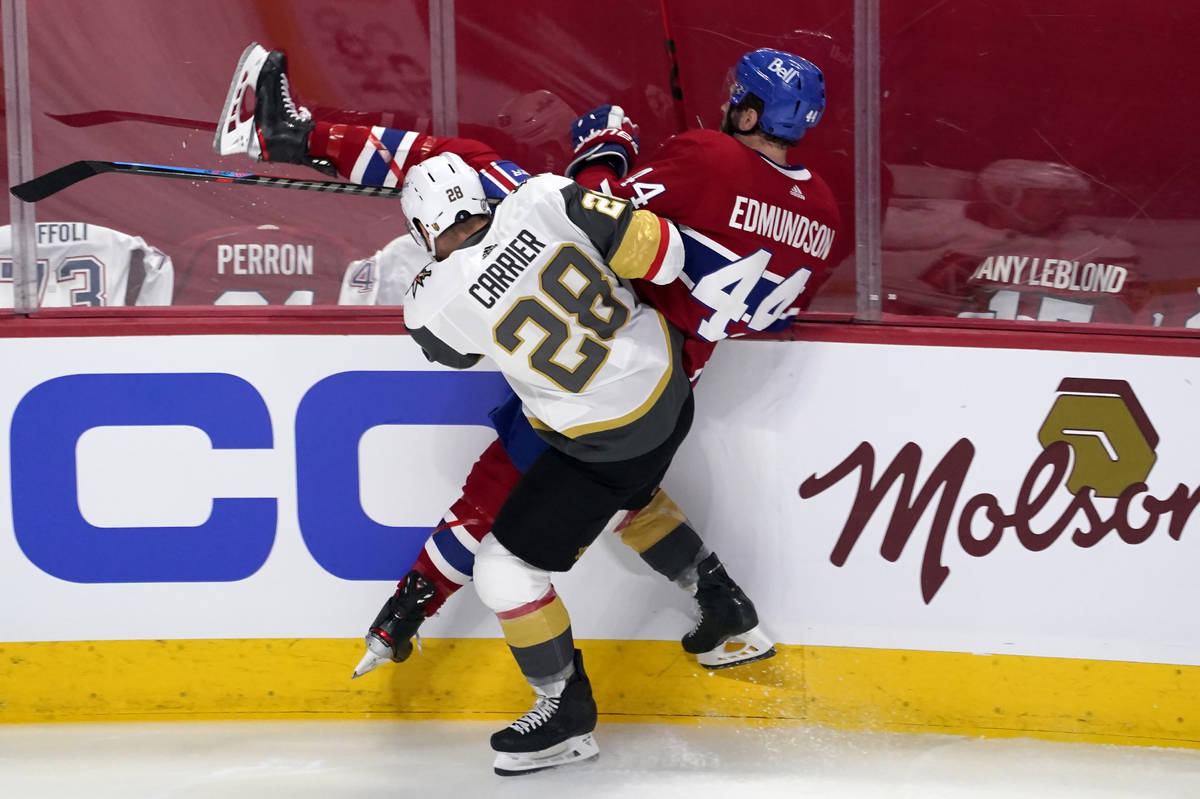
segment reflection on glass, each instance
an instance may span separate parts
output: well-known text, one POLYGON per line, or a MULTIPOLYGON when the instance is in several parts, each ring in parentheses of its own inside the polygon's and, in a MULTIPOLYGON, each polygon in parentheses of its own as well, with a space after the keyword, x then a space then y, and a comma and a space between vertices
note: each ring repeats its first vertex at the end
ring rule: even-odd
POLYGON ((888 311, 909 314, 929 314, 985 319, 1153 324, 1148 282, 1135 246, 1086 215, 1095 202, 1093 183, 1078 170, 1064 164, 1003 158, 988 165, 976 175, 929 168, 894 169, 897 195, 887 207, 883 235, 884 277, 888 311), (904 197, 899 195, 926 192, 943 196, 904 197))
POLYGON ((356 254, 352 246, 335 234, 285 225, 264 224, 233 226, 199 234, 183 242, 180 277, 176 293, 176 303, 184 305, 306 305, 335 303, 342 271, 356 254))
MULTIPOLYGON (((572 151, 567 133, 578 114, 559 97, 545 88, 513 97, 500 107, 496 115, 496 130, 512 142, 511 158, 532 174, 543 172, 561 173, 571 159, 572 151)), ((500 146, 503 142, 497 141, 497 149, 508 156, 507 148, 500 146)))
MULTIPOLYGON (((87 222, 41 222, 36 224, 37 301, 41 308, 169 305, 172 301, 174 266, 171 258, 139 237, 87 222)), ((14 307, 11 226, 0 227, 0 307, 14 307)))
POLYGON ((390 242, 370 257, 354 261, 348 265, 343 276, 338 301, 342 305, 402 305, 405 293, 417 273, 431 262, 430 255, 406 233, 390 242))

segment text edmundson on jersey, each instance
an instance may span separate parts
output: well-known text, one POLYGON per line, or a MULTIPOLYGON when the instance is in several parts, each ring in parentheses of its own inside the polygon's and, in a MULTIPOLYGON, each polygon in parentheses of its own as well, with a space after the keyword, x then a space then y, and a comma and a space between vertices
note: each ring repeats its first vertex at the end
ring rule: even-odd
POLYGON ((786 244, 822 260, 827 259, 836 231, 824 224, 775 205, 738 195, 728 223, 730 227, 763 236, 786 244))

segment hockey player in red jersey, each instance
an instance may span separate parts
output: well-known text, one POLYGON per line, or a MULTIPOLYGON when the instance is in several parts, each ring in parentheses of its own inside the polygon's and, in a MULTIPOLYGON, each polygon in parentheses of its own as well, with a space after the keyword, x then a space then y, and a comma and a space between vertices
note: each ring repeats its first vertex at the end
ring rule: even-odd
MULTIPOLYGON (((639 284, 638 291, 685 334, 685 367, 695 379, 720 338, 772 328, 802 306, 831 270, 829 255, 839 228, 836 209, 826 184, 808 170, 784 165, 787 148, 819 121, 825 103, 821 71, 805 60, 779 51, 762 50, 747 54, 738 64, 724 133, 697 131, 672 138, 639 172, 623 174, 637 156, 638 142, 619 107, 609 106, 582 117, 572 129, 576 157, 570 169, 582 179, 602 184, 663 216, 684 222, 688 250, 687 281, 654 288, 639 284), (696 175, 707 176, 702 187, 711 200, 701 200, 696 190, 696 175)), ((251 45, 239 65, 214 146, 222 155, 243 152, 262 160, 306 164, 359 182, 395 186, 411 165, 437 153, 456 152, 478 171, 490 197, 504 197, 529 175, 477 140, 441 138, 396 129, 315 122, 291 100, 283 55, 251 45), (244 93, 258 92, 253 119, 238 117, 244 93)), ((367 640, 371 652, 355 674, 364 672, 385 658, 401 661, 411 653, 411 638, 425 618, 471 577, 474 553, 520 473, 541 452, 541 443, 529 433, 518 403, 508 403, 493 414, 501 437, 488 447, 472 469, 462 494, 430 537, 417 562, 375 620, 367 640)), ((622 525, 620 535, 653 568, 695 594, 702 620, 684 639, 684 647, 710 668, 735 665, 773 655, 770 641, 758 629, 754 607, 688 523, 684 514, 665 492, 659 491, 650 505, 622 525)))
POLYGON ((630 138, 623 134, 619 110, 601 106, 591 116, 606 117, 603 129, 585 115, 574 131, 577 155, 566 172, 588 188, 600 188, 680 224, 688 250, 684 279, 666 286, 638 285, 639 293, 687 335, 685 354, 693 378, 698 376, 718 340, 773 329, 807 306, 815 290, 828 278, 841 220, 832 193, 821 178, 804 167, 786 165, 787 150, 811 127, 818 123, 824 108, 824 86, 822 72, 807 60, 780 51, 763 49, 746 54, 736 67, 721 132, 698 130, 679 134, 666 141, 652 157, 627 176, 620 167, 637 154, 630 138))

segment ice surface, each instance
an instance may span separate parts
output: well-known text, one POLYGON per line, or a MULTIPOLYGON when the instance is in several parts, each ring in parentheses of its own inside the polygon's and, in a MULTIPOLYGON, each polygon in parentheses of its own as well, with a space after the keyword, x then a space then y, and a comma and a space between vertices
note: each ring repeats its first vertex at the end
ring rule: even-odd
POLYGON ((846 732, 812 726, 748 727, 716 722, 671 725, 602 722, 596 733, 602 754, 596 762, 506 779, 492 775, 488 735, 503 722, 379 721, 123 722, 0 726, 0 797, 19 799, 84 796, 90 799, 228 799, 282 797, 290 799, 440 796, 455 797, 528 797, 532 791, 568 799, 713 796, 810 797, 817 799, 1088 799, 1127 797, 1141 799, 1195 799, 1200 796, 1200 751, 953 736, 846 732))

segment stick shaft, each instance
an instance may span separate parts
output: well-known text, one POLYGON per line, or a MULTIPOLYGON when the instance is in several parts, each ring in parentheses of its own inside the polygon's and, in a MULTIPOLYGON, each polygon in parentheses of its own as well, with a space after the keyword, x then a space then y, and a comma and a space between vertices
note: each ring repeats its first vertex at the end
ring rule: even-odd
POLYGON ((72 162, 21 184, 11 187, 10 191, 18 198, 27 202, 38 202, 94 175, 113 172, 205 182, 219 182, 365 196, 398 198, 402 192, 398 189, 329 181, 305 180, 243 173, 149 164, 87 160, 72 162))
POLYGON ((683 92, 680 78, 680 70, 673 29, 668 9, 668 0, 660 0, 660 10, 666 49, 670 62, 669 89, 672 96, 677 128, 677 132, 685 132, 688 128, 683 92))

